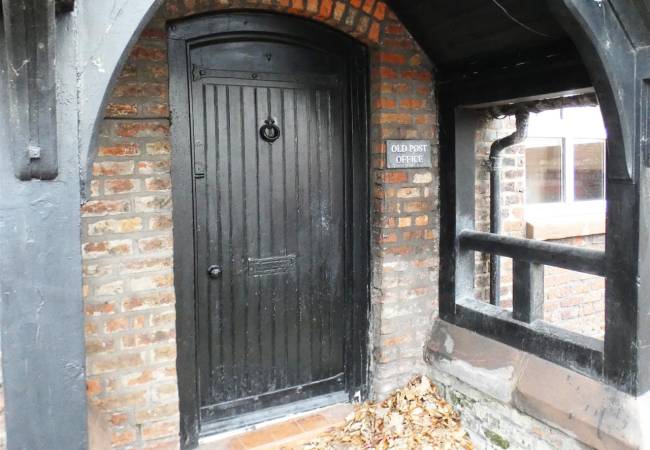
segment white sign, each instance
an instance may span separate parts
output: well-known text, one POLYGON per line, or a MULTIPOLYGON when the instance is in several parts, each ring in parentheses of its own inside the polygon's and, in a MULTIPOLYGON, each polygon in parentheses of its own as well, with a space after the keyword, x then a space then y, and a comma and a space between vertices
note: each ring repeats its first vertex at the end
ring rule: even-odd
POLYGON ((387 140, 387 168, 428 168, 432 167, 431 154, 431 146, 429 141, 421 140, 387 140))

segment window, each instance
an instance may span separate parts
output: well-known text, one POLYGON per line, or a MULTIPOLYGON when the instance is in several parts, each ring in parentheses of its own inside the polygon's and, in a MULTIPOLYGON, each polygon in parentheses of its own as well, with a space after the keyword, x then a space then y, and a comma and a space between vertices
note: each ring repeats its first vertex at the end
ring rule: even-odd
POLYGON ((552 210, 560 214, 563 209, 570 209, 576 206, 585 207, 575 203, 590 202, 594 208, 604 208, 605 190, 605 150, 606 134, 599 107, 576 107, 549 111, 531 115, 526 143, 526 199, 527 213, 552 210))
POLYGON ((563 197, 562 192, 563 181, 562 176, 563 143, 562 139, 528 139, 526 146, 526 203, 529 204, 561 202, 563 197))

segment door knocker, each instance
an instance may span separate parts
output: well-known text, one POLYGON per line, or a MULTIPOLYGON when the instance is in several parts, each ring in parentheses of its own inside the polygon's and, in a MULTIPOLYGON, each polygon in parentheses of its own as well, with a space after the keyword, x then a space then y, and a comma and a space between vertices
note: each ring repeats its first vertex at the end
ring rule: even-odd
POLYGON ((264 121, 264 125, 262 125, 259 132, 262 139, 267 142, 272 143, 276 141, 280 136, 280 128, 276 124, 274 118, 270 117, 264 121))

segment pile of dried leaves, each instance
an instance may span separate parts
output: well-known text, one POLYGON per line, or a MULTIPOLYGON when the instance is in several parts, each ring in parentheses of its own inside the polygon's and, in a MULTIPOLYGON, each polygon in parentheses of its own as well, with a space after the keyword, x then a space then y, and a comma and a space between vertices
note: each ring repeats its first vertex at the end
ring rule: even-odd
POLYGON ((397 390, 390 397, 378 404, 367 402, 359 406, 346 419, 345 424, 340 427, 330 430, 315 441, 303 446, 307 450, 376 449, 412 449, 471 450, 473 446, 463 429, 458 415, 449 404, 436 394, 436 389, 427 377, 418 377, 410 382, 405 388, 397 390))

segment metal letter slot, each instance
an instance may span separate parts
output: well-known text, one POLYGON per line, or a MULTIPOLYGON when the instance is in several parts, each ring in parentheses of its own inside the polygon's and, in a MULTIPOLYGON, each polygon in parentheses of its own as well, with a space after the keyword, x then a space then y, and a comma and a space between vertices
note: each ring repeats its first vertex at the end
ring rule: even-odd
POLYGON ((248 271, 250 276, 260 276, 281 274, 286 273, 295 268, 295 255, 291 254, 291 255, 257 259, 249 258, 248 263, 248 271))

